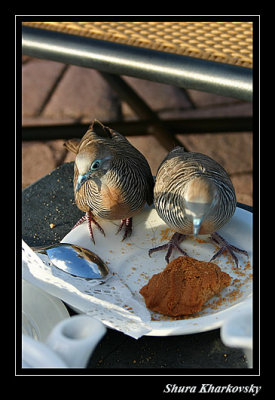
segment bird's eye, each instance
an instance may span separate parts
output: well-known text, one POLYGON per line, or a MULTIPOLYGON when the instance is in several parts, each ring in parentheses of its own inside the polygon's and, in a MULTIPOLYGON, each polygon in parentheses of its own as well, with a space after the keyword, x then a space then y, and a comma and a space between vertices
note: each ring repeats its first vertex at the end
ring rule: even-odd
POLYGON ((99 168, 100 164, 100 160, 96 160, 92 163, 91 168, 91 170, 95 170, 99 168))

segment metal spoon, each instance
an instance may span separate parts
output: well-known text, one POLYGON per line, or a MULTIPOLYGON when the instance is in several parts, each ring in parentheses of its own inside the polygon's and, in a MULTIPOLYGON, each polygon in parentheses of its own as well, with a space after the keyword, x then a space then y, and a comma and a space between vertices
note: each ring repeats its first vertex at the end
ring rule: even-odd
POLYGON ((53 265, 59 269, 71 275, 76 277, 80 277, 84 278, 88 280, 105 278, 108 274, 109 270, 107 266, 100 257, 91 251, 80 246, 67 243, 60 243, 45 247, 41 247, 31 248, 35 251, 43 254, 47 254, 53 265))

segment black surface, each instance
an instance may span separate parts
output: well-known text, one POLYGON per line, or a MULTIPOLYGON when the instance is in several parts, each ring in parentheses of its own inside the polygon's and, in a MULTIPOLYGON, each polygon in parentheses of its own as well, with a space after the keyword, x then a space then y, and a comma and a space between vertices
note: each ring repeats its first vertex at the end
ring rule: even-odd
MULTIPOLYGON (((172 369, 174 374, 180 374, 182 369, 218 369, 222 373, 227 368, 226 374, 230 373, 228 369, 233 369, 247 368, 246 360, 242 351, 224 346, 220 339, 220 329, 191 335, 163 337, 150 337, 144 336, 137 340, 114 330, 107 329, 107 333, 95 350, 87 366, 100 374, 101 369, 107 370, 122 369, 123 373, 131 374, 136 369, 156 369, 163 372, 172 369)), ((30 246, 48 245, 61 240, 72 228, 77 221, 83 214, 75 205, 73 194, 73 162, 63 165, 22 191, 22 238, 30 246), (54 223, 55 227, 51 229, 50 225, 54 223)), ((251 207, 238 204, 251 211, 251 207)))

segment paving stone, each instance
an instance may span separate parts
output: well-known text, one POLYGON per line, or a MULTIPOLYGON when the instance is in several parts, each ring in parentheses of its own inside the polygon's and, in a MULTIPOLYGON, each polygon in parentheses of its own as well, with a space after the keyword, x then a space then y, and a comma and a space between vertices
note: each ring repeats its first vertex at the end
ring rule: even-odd
POLYGON ((73 124, 79 120, 77 118, 73 118, 61 116, 57 119, 49 117, 41 116, 32 116, 30 117, 23 117, 22 120, 22 126, 29 126, 27 127, 36 126, 54 125, 63 124, 73 124))
POLYGON ((229 174, 244 172, 248 172, 253 170, 252 151, 252 133, 248 132, 244 132, 240 133, 232 133, 198 134, 181 134, 176 136, 181 142, 184 145, 191 151, 207 154, 218 162, 226 169, 229 174))
POLYGON ((70 65, 55 91, 55 93, 45 108, 43 113, 43 117, 49 117, 54 119, 58 119, 66 117, 73 118, 77 118, 79 122, 84 118, 88 118, 90 121, 95 118, 104 121, 116 120, 120 119, 120 102, 117 96, 99 74, 96 70, 84 68, 70 65))
POLYGON ((67 154, 67 150, 64 145, 64 141, 63 139, 59 139, 57 140, 53 140, 47 141, 44 143, 48 146, 52 153, 52 155, 56 165, 57 166, 63 163, 65 159, 67 154))
POLYGON ((237 201, 248 205, 253 205, 253 177, 251 173, 243 173, 245 174, 240 174, 231 176, 231 179, 235 189, 236 193, 237 201))
POLYGON ((42 142, 38 141, 32 141, 28 142, 22 142, 22 186, 23 188, 27 186, 41 178, 50 172, 55 169, 56 165, 55 159, 52 151, 48 145, 42 142))
MULTIPOLYGON (((187 109, 191 107, 191 104, 185 94, 184 90, 176 87, 165 84, 145 80, 131 77, 124 76, 125 81, 129 84, 144 101, 150 106, 153 111, 160 112, 164 110, 175 110, 187 109)), ((122 114, 125 119, 139 119, 136 115, 124 100, 122 103, 122 114)))
POLYGON ((238 103, 225 105, 215 106, 208 106, 203 108, 179 110, 180 109, 164 110, 159 113, 159 116, 164 119, 175 118, 175 119, 194 118, 212 118, 217 117, 221 118, 226 117, 240 117, 244 116, 248 117, 253 115, 253 107, 251 103, 238 103))
POLYGON ((216 106, 220 105, 225 104, 239 103, 240 101, 236 99, 211 93, 204 92, 196 90, 191 89, 187 89, 187 92, 194 105, 199 108, 211 105, 216 105, 216 106))
POLYGON ((127 137, 130 143, 134 146, 144 155, 148 162, 150 166, 153 175, 156 175, 157 170, 161 162, 168 153, 166 149, 162 147, 154 136, 149 135, 145 137, 143 136, 135 136, 127 137))
POLYGON ((69 151, 67 151, 64 161, 64 163, 66 163, 70 162, 75 161, 75 154, 69 151))
POLYGON ((22 65, 22 112, 23 118, 35 116, 39 114, 54 85, 64 68, 64 64, 56 62, 44 60, 33 59, 22 65))

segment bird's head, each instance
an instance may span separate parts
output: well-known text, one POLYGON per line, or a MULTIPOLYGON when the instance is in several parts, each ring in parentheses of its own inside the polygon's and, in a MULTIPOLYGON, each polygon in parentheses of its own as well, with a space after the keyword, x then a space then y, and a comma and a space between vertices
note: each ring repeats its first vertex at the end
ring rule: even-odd
POLYGON ((185 207, 185 211, 188 216, 191 217, 193 224, 193 233, 196 237, 199 234, 201 225, 204 219, 207 215, 215 203, 216 199, 216 187, 212 181, 204 177, 195 177, 187 184, 183 195, 185 207))
POLYGON ((97 185, 100 185, 101 179, 106 173, 110 169, 113 157, 110 151, 109 151, 101 146, 98 149, 86 147, 84 151, 77 154, 75 162, 79 173, 75 189, 76 192, 78 192, 84 183, 92 179, 97 185))

